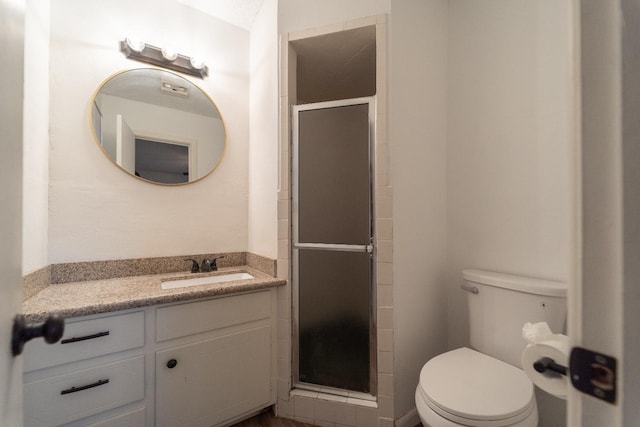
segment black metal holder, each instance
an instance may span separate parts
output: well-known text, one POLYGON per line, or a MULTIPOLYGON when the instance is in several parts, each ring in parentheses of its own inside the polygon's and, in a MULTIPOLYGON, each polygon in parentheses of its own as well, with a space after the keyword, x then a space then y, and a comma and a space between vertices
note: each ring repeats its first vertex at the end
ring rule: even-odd
POLYGON ((567 374, 568 368, 565 366, 557 364, 554 360, 548 357, 543 357, 535 362, 534 362, 533 366, 536 371, 540 373, 544 373, 548 371, 554 372, 558 374, 566 376, 567 374))

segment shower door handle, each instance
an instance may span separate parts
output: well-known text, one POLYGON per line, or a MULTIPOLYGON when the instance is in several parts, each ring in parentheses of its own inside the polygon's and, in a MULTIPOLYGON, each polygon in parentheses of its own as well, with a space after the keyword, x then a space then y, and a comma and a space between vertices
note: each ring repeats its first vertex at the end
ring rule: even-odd
POLYGON ((336 251, 355 252, 360 252, 373 253, 374 249, 374 244, 361 245, 339 244, 306 243, 294 243, 293 246, 296 249, 305 249, 328 250, 336 251))

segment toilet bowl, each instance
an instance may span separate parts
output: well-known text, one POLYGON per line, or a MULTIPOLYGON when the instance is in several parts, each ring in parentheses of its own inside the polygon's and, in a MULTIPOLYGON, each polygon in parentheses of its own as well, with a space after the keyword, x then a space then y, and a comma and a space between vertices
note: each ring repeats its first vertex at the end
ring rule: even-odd
POLYGON ((441 354, 428 361, 422 369, 415 395, 417 411, 424 425, 430 427, 476 426, 481 427, 537 427, 538 413, 533 384, 521 368, 521 355, 525 345, 522 335, 522 326, 528 322, 547 322, 553 330, 561 330, 566 316, 566 284, 558 282, 479 270, 463 270, 461 289, 466 290, 469 313, 469 333, 470 345, 473 349, 464 347, 441 354))
POLYGON ((419 384, 415 396, 417 408, 420 418, 425 427, 446 427, 467 426, 490 427, 537 427, 538 415, 533 384, 523 371, 499 360, 468 348, 460 348, 437 356, 425 364, 421 371, 419 384))

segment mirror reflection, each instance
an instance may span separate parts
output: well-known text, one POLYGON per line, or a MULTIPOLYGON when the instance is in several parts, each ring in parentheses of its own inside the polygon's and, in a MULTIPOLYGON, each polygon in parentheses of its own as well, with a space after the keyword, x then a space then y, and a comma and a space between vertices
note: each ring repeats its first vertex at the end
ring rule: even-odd
POLYGON ((148 181, 162 184, 179 185, 199 180, 213 171, 223 156, 226 138, 224 124, 218 110, 213 102, 201 89, 181 76, 164 70, 145 68, 121 72, 106 80, 96 92, 92 108, 92 124, 95 137, 105 154, 117 165, 130 174, 148 181))

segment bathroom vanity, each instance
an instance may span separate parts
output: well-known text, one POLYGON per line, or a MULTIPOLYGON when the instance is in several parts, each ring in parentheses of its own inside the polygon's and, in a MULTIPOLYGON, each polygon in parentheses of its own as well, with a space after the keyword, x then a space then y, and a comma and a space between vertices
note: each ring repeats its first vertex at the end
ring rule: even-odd
POLYGON ((32 320, 41 320, 36 307, 49 299, 50 307, 57 294, 61 299, 59 307, 52 306, 49 312, 61 312, 66 318, 65 332, 60 342, 50 345, 41 340, 30 341, 25 348, 24 379, 25 426, 78 425, 112 426, 116 425, 197 426, 227 425, 275 403, 277 288, 285 282, 248 268, 254 279, 166 290, 160 289, 158 277, 126 278, 71 284, 52 285, 25 303, 25 313, 32 320), (107 301, 102 305, 78 305, 83 293, 90 302, 92 288, 105 286, 113 298, 123 298, 120 304, 107 301), (64 291, 73 288, 75 294, 63 299, 64 291), (74 303, 77 314, 91 314, 68 317, 74 303), (130 286, 132 279, 138 284, 140 294, 130 286), (145 292, 145 287, 153 287, 154 292, 145 292), (115 288, 123 287, 121 297, 115 288))

